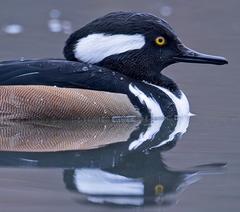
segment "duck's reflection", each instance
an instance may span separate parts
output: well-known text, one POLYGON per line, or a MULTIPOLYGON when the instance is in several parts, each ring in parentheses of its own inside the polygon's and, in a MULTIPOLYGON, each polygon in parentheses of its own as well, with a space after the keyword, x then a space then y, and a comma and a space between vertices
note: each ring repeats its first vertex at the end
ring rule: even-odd
POLYGON ((175 194, 176 192, 198 180, 199 177, 196 171, 174 171, 170 169, 164 164, 159 152, 155 151, 147 155, 146 154, 136 153, 131 154, 122 159, 115 167, 105 169, 95 168, 91 168, 69 169, 64 171, 64 181, 67 189, 86 195, 88 201, 96 203, 109 203, 121 205, 132 205, 139 206, 159 203, 164 205, 172 203, 175 201, 170 194, 175 194))
MULTIPOLYGON (((194 182, 198 181, 205 166, 194 168, 190 170, 176 171, 169 168, 163 161, 161 152, 166 151, 174 147, 180 136, 186 132, 189 122, 189 117, 175 119, 159 119, 148 121, 124 120, 106 121, 76 121, 54 122, 2 122, 0 130, 0 146, 1 150, 0 155, 0 165, 10 167, 55 167, 64 168, 63 175, 64 182, 67 189, 80 194, 81 199, 86 199, 90 202, 94 203, 137 206, 159 203, 163 205, 168 205, 175 201, 171 196, 194 182)), ((212 164, 207 166, 207 172, 211 173, 212 168, 219 168, 224 164, 212 164)))

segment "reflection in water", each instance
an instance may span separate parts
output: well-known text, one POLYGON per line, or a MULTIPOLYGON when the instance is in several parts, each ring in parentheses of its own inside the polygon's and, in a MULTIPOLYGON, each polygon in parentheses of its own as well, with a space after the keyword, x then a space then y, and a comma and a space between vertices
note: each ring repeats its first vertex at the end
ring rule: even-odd
POLYGON ((199 166, 189 170, 179 171, 170 169, 164 162, 160 153, 166 151, 174 147, 178 139, 186 132, 189 122, 189 117, 175 119, 158 119, 149 121, 123 120, 108 121, 104 120, 100 121, 79 121, 23 122, 5 121, 1 123, 0 134, 0 166, 5 167, 54 167, 63 168, 63 180, 67 190, 79 193, 79 199, 93 203, 137 206, 153 204, 169 205, 175 202, 171 195, 182 190, 191 184, 199 180, 202 174, 210 173, 214 169, 219 169, 223 164, 214 164, 199 166))
POLYGON ((154 204, 168 205, 176 202, 173 195, 184 190, 188 186, 197 181, 201 178, 202 174, 211 173, 209 169, 221 167, 224 164, 211 164, 193 168, 190 170, 178 171, 170 169, 164 162, 158 151, 153 151, 152 153, 146 154, 138 152, 133 153, 121 158, 113 167, 104 168, 82 168, 66 169, 64 172, 64 181, 67 189, 85 195, 87 200, 94 203, 110 203, 120 205, 129 205, 138 206, 154 204), (207 172, 201 171, 207 166, 207 172))
POLYGON ((128 140, 131 133, 136 129, 140 122, 112 122, 104 120, 102 121, 53 121, 49 122, 37 121, 24 121, 20 122, 10 121, 3 121, 0 125, 0 151, 5 151, 37 152, 51 152, 71 150, 87 150, 97 148, 104 145, 111 144, 128 140))

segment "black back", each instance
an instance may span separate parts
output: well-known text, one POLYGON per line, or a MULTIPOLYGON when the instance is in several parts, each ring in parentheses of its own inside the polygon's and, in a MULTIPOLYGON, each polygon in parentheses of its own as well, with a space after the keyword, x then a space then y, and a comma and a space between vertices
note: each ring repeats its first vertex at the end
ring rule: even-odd
POLYGON ((129 91, 129 85, 131 83, 146 94, 149 98, 154 97, 160 105, 163 112, 166 117, 171 117, 177 114, 175 106, 171 99, 163 92, 155 87, 137 80, 132 79, 120 73, 111 70, 86 63, 70 61, 58 59, 46 59, 42 60, 9 61, 0 62, 0 85, 38 85, 53 86, 69 88, 78 88, 103 91, 126 94, 134 106, 139 109, 142 115, 147 118, 150 116, 149 111, 145 104, 139 101, 137 97, 129 91))

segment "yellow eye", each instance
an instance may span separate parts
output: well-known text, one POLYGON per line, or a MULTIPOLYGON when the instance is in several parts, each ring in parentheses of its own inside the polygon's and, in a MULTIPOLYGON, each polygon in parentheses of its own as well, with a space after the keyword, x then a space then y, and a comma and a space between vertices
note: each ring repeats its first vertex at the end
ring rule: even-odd
POLYGON ((166 43, 166 39, 164 37, 160 36, 155 39, 155 43, 160 46, 164 46, 166 43))
POLYGON ((164 186, 160 184, 157 184, 154 189, 155 191, 155 195, 157 195, 164 192, 164 186))

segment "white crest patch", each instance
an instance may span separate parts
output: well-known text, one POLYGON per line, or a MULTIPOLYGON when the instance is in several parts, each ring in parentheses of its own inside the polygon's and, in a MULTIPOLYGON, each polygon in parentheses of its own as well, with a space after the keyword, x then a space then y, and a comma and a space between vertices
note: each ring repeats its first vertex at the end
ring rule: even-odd
POLYGON ((100 33, 96 34, 91 34, 86 37, 79 39, 76 45, 74 50, 75 56, 78 60, 80 60, 84 62, 93 63, 91 64, 97 63, 101 61, 105 58, 111 55, 114 55, 122 53, 128 51, 132 50, 141 49, 145 44, 145 38, 144 36, 140 34, 130 35, 121 34, 111 35, 100 33))

